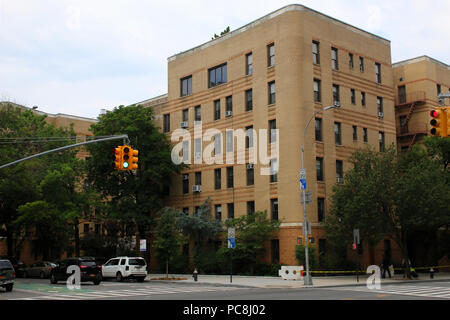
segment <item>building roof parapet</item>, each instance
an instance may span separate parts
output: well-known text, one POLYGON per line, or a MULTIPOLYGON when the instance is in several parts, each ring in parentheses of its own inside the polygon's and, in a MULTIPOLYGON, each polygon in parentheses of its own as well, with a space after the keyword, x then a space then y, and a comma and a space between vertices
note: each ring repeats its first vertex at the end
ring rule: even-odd
POLYGON ((365 36, 382 42, 387 45, 389 45, 391 41, 381 37, 351 25, 302 5, 298 4, 290 4, 268 14, 260 18, 222 36, 190 49, 171 56, 168 58, 168 62, 174 61, 179 58, 195 53, 220 42, 226 40, 247 30, 276 17, 290 11, 304 11, 323 19, 324 19, 341 26, 349 30, 365 36))
POLYGON ((442 62, 428 56, 424 55, 418 57, 405 60, 394 63, 392 65, 393 68, 399 67, 411 64, 417 63, 423 61, 428 61, 436 64, 448 70, 450 70, 450 66, 442 62))

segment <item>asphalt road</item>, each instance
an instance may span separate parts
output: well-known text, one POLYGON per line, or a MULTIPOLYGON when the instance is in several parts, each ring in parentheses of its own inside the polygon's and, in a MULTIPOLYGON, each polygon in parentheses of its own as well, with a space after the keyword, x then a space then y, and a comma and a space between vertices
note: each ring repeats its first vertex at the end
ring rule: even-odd
POLYGON ((259 301, 270 300, 376 300, 450 300, 450 281, 442 281, 392 284, 384 285, 378 290, 370 290, 365 285, 355 286, 316 288, 253 288, 225 285, 216 285, 197 283, 171 283, 156 281, 147 281, 140 283, 129 281, 122 282, 104 281, 98 286, 91 283, 83 283, 80 290, 69 290, 63 281, 55 285, 50 284, 49 279, 17 279, 12 292, 6 292, 0 288, 0 300, 118 300, 231 300, 236 301, 255 300, 259 301))

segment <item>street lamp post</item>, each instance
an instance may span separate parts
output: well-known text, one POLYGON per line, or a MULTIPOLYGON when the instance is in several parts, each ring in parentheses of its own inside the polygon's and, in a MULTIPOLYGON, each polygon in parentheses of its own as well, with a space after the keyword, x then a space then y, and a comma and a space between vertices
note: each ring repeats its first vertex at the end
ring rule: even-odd
POLYGON ((340 108, 340 104, 337 102, 335 102, 334 105, 325 107, 322 109, 315 112, 309 120, 306 126, 305 126, 301 149, 302 153, 302 167, 300 173, 300 181, 304 181, 301 186, 302 192, 303 205, 304 209, 303 211, 304 215, 303 226, 303 233, 305 241, 305 255, 306 275, 304 278, 304 285, 312 285, 312 279, 310 275, 309 268, 309 263, 308 240, 308 224, 307 220, 306 197, 306 171, 304 165, 304 142, 306 134, 307 129, 310 123, 315 116, 319 113, 327 110, 336 108, 340 108))

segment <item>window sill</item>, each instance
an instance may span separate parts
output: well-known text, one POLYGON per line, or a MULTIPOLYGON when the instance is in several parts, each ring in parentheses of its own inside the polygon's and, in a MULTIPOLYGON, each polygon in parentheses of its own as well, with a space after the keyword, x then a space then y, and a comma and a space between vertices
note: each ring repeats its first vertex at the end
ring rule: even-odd
POLYGON ((191 94, 184 95, 180 95, 180 97, 181 99, 193 96, 193 93, 189 93, 191 94))
POLYGON ((227 82, 223 83, 213 86, 208 87, 208 89, 213 89, 227 85, 227 82))
POLYGON ((274 104, 268 104, 268 107, 272 107, 276 106, 276 103, 272 103, 274 104))

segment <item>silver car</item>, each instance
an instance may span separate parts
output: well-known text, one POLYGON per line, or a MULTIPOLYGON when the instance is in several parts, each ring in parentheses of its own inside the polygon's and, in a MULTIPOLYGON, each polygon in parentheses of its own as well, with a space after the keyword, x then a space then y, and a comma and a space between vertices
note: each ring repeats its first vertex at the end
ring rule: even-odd
POLYGON ((14 267, 13 266, 9 260, 0 260, 0 287, 1 287, 5 288, 7 292, 11 292, 13 288, 14 283, 15 275, 14 267))
POLYGON ((30 267, 24 269, 24 277, 40 277, 41 279, 48 278, 49 278, 52 269, 56 267, 56 264, 51 262, 45 261, 39 261, 30 265, 30 267))

